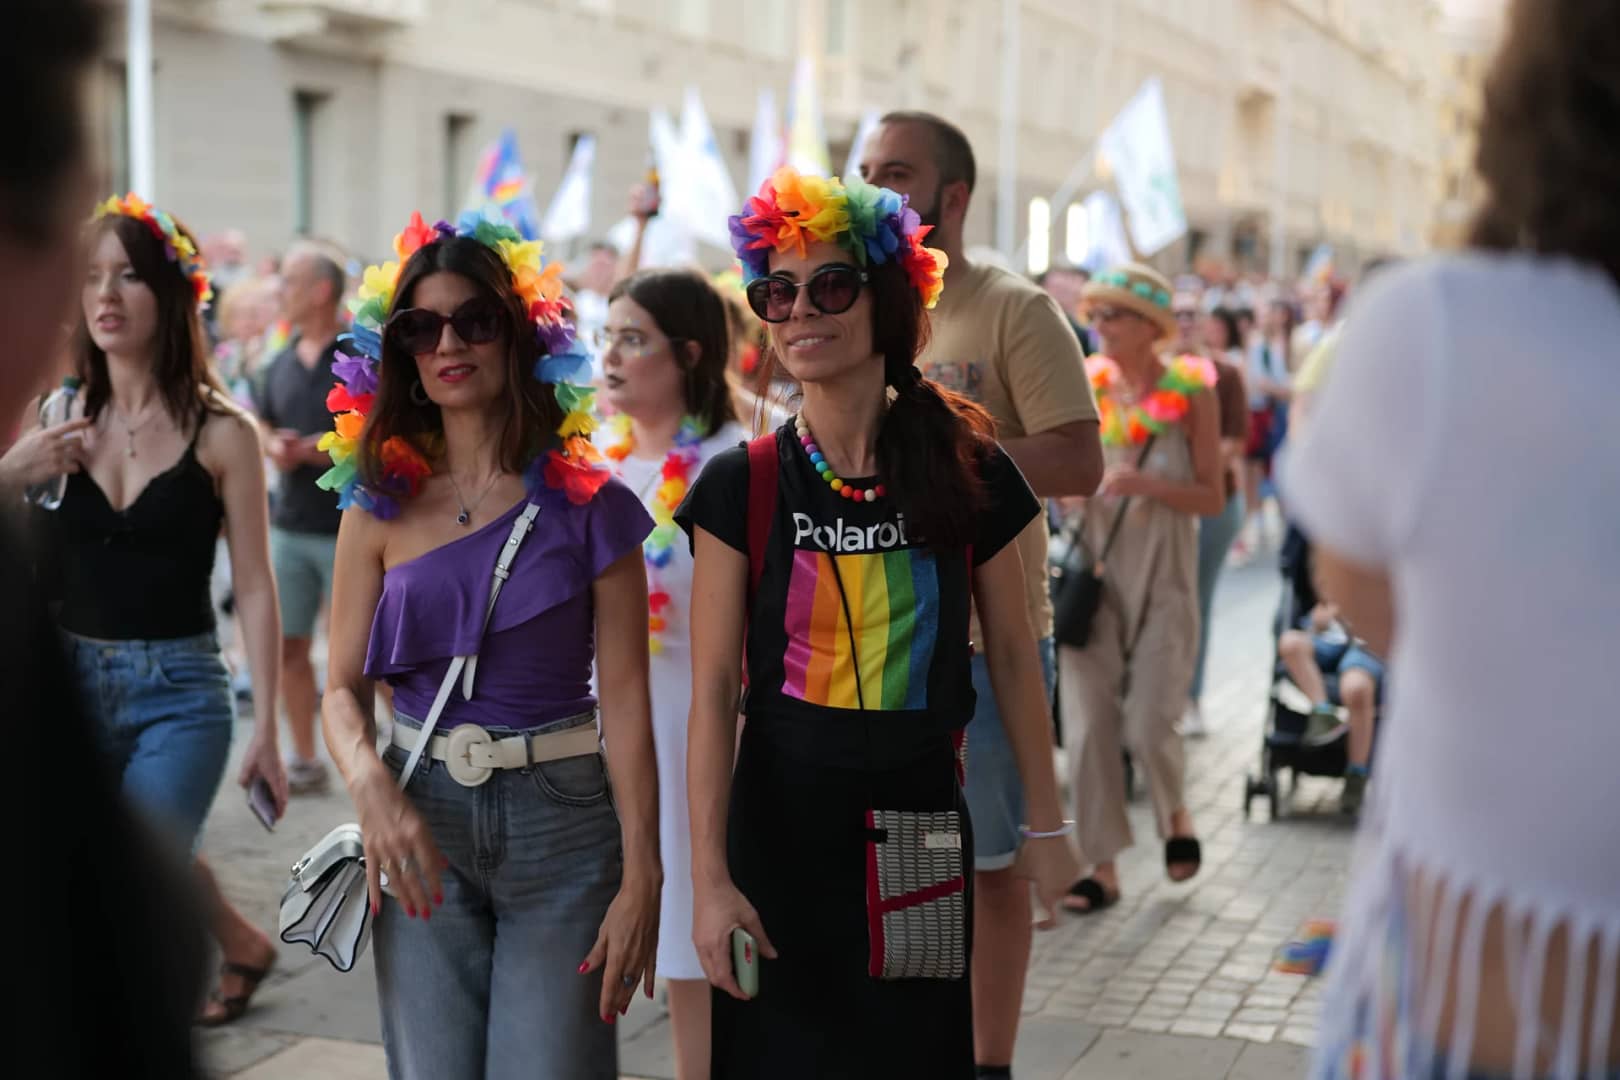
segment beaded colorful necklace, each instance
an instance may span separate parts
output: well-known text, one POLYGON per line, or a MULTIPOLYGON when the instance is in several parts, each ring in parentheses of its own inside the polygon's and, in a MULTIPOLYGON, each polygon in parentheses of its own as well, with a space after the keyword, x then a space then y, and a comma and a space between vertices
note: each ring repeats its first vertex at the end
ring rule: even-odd
POLYGON ((1217 377, 1216 367, 1209 359, 1184 353, 1170 361, 1152 392, 1139 401, 1121 403, 1119 391, 1124 384, 1124 377, 1117 363, 1107 356, 1095 355, 1085 359, 1086 370, 1096 397, 1099 416, 1101 441, 1108 446, 1142 445, 1150 435, 1159 435, 1183 419, 1190 408, 1192 394, 1214 387, 1217 377))
MULTIPOLYGON (((685 495, 701 457, 701 444, 706 435, 705 427, 697 418, 687 415, 682 418, 673 446, 663 462, 651 512, 656 526, 644 542, 643 549, 649 584, 649 649, 656 656, 663 651, 662 635, 668 626, 666 611, 673 599, 662 581, 662 572, 671 561, 681 531, 672 517, 685 495)), ((634 450, 635 442, 631 419, 621 412, 608 420, 607 425, 619 438, 603 451, 615 464, 615 472, 622 477, 622 463, 634 450)))
POLYGON ((795 416, 795 426, 796 434, 810 459, 812 465, 831 489, 842 497, 853 501, 870 503, 887 494, 884 485, 880 483, 865 489, 858 488, 837 476, 816 443, 808 425, 801 413, 795 416))

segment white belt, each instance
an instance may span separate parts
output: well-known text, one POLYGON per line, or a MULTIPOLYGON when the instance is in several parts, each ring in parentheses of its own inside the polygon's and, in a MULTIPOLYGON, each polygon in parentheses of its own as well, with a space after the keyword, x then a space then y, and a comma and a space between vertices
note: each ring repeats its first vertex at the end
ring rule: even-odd
MULTIPOLYGON (((601 747, 595 723, 585 723, 565 730, 529 735, 514 735, 497 739, 486 730, 474 724, 462 724, 446 735, 433 735, 426 753, 434 760, 444 762, 451 777, 464 786, 473 787, 484 784, 496 769, 516 769, 539 763, 598 753, 601 747)), ((397 723, 393 725, 392 744, 408 752, 416 748, 421 729, 397 723)))

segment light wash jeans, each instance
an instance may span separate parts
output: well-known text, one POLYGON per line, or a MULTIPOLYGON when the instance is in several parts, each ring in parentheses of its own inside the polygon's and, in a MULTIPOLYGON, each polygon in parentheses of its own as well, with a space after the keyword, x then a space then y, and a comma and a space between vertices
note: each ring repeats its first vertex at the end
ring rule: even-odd
POLYGON ((1189 696, 1194 703, 1200 699, 1202 693, 1214 591, 1232 545, 1243 526, 1245 514, 1243 493, 1239 491, 1231 496, 1220 515, 1200 518, 1198 549, 1199 646, 1189 696))
MULTIPOLYGON (((973 824, 976 872, 992 872, 1013 866, 1022 840, 1018 827, 1025 822, 1023 785, 990 680, 987 659, 976 651, 971 660, 971 676, 976 698, 975 710, 967 728, 966 743, 967 764, 964 792, 973 824)), ((1056 677, 1054 642, 1050 636, 1037 641, 1049 710, 1056 677)))
MULTIPOLYGON (((617 1080, 616 1028, 600 1017, 601 971, 578 975, 622 878, 620 834, 603 761, 599 753, 497 772, 478 788, 463 787, 441 763, 424 757, 406 790, 451 866, 443 875, 443 903, 428 920, 408 917, 399 902, 387 896, 372 931, 383 1037, 391 1080, 617 1080)), ((383 758, 397 777, 406 753, 390 746, 383 758)), ((420 723, 399 715, 397 721, 416 728, 420 723)))
POLYGON ((211 633, 177 639, 105 641, 63 633, 81 699, 97 726, 99 743, 119 776, 125 798, 183 849, 193 849, 226 767, 234 722, 233 700, 217 637, 211 633))

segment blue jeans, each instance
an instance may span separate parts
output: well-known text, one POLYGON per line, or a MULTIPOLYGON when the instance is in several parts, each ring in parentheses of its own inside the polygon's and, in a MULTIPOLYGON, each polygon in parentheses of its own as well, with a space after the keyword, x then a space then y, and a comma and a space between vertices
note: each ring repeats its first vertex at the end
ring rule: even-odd
POLYGON ((179 639, 104 641, 63 633, 82 700, 98 730, 100 744, 120 776, 124 796, 184 848, 193 848, 226 767, 234 720, 233 698, 216 636, 211 633, 179 639))
MULTIPOLYGON (((1023 786, 992 687, 986 657, 975 652, 971 666, 971 678, 976 697, 975 713, 967 726, 965 795, 972 821, 976 872, 1004 870, 1014 864, 1021 841, 1019 826, 1024 823, 1023 786)), ((1047 637, 1038 642, 1048 707, 1051 701, 1056 676, 1053 638, 1047 637)))
POLYGON ((1202 694, 1214 591, 1228 554, 1244 523, 1245 510, 1243 493, 1239 492, 1232 495, 1219 515, 1201 518, 1198 537, 1198 569, 1199 643, 1189 698, 1196 703, 1202 694))
MULTIPOLYGON (((451 866, 443 875, 443 904, 428 920, 409 918, 398 901, 386 896, 373 933, 382 1032, 391 1079, 617 1080, 616 1029, 600 1017, 601 971, 578 975, 622 878, 620 832, 602 759, 599 753, 495 772, 486 783, 469 789, 452 778, 443 764, 424 757, 406 790, 451 866)), ((383 759, 397 776, 406 753, 390 746, 383 759)), ((399 715, 396 720, 414 728, 419 723, 399 715)))

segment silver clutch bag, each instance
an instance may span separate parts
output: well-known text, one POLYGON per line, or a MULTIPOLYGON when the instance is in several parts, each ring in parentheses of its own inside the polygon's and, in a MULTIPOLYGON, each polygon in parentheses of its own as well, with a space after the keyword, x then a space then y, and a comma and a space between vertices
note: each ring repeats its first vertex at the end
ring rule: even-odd
POLYGON ((285 943, 307 945, 317 955, 326 958, 338 971, 349 972, 364 951, 369 940, 371 914, 369 908, 363 844, 357 823, 339 825, 313 846, 293 865, 289 882, 279 905, 279 935, 285 943))

